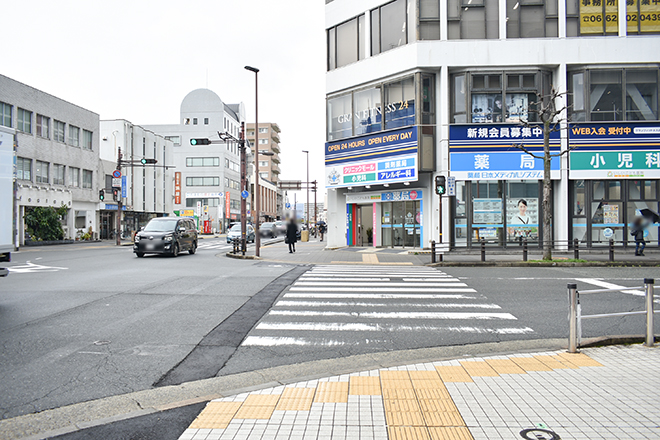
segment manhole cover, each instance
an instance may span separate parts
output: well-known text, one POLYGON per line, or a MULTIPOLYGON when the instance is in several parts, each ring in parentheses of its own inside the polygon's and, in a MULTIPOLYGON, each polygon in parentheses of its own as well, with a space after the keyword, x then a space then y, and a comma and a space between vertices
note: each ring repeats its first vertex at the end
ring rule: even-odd
POLYGON ((523 439, 532 440, 561 440, 560 436, 554 432, 546 429, 532 428, 534 429, 526 429, 521 431, 520 434, 523 439))

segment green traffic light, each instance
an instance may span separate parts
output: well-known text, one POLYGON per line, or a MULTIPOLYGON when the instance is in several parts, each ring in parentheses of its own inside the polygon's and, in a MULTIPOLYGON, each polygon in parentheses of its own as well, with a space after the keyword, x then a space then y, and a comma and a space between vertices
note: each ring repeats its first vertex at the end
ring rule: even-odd
POLYGON ((197 145, 197 140, 195 139, 191 139, 190 142, 191 145, 197 145))
POLYGON ((146 158, 142 158, 141 160, 141 164, 145 165, 147 163, 147 159, 146 158))

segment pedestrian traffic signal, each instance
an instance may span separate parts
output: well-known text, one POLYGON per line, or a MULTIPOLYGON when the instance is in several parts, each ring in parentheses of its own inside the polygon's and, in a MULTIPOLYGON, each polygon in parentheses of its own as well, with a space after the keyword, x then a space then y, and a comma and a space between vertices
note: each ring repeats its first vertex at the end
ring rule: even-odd
POLYGON ((113 199, 114 201, 118 201, 119 197, 119 189, 117 188, 113 188, 113 199))
POLYGON ((104 191, 102 188, 99 192, 99 199, 100 201, 104 201, 104 191))
POLYGON ((157 162, 157 160, 155 159, 146 158, 142 158, 141 160, 141 164, 143 165, 150 164, 156 164, 157 162))
POLYGON ((440 195, 444 195, 446 192, 446 180, 445 176, 440 176, 440 175, 435 177, 435 184, 436 194, 440 195))
POLYGON ((190 139, 190 144, 194 146, 199 145, 207 145, 211 144, 211 140, 207 138, 192 138, 194 139, 190 139))

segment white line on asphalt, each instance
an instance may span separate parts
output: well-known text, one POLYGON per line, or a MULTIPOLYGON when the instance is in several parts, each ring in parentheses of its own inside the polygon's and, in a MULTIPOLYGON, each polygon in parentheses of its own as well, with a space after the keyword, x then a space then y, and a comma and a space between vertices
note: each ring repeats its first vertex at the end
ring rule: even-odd
POLYGON ((305 322, 276 323, 270 322, 263 322, 257 325, 256 330, 306 331, 387 331, 391 332, 404 331, 439 331, 481 333, 518 334, 532 333, 534 330, 528 327, 494 329, 490 328, 466 326, 454 326, 396 325, 382 324, 360 323, 327 323, 305 322))
POLYGON ((418 277, 425 278, 441 279, 456 278, 445 274, 423 273, 416 274, 393 272, 373 273, 365 274, 346 272, 336 273, 316 272, 310 271, 302 277, 325 277, 329 278, 336 277, 352 277, 356 278, 380 276, 387 277, 401 277, 414 278, 418 277))
POLYGON ((271 310, 267 315, 272 316, 331 316, 335 317, 339 316, 357 318, 386 319, 448 319, 446 320, 461 319, 490 320, 498 319, 503 320, 518 320, 514 315, 507 313, 482 313, 460 312, 343 312, 321 311, 303 311, 281 310, 271 310))
MULTIPOLYGON (((606 282, 601 279, 591 278, 576 278, 575 280, 607 289, 624 289, 628 286, 623 286, 611 283, 606 282)), ((638 290, 631 289, 633 290, 623 290, 622 293, 631 294, 637 296, 643 296, 646 294, 642 291, 638 290)))
POLYGON ((498 304, 469 304, 447 303, 432 303, 428 304, 424 303, 382 303, 360 302, 350 301, 352 302, 338 301, 291 301, 281 300, 274 305, 277 307, 352 307, 356 306, 373 307, 413 307, 436 308, 471 308, 494 309, 502 309, 498 304))
POLYGON ((436 283, 429 283, 419 282, 413 283, 407 282, 403 283, 395 282, 354 282, 350 283, 344 282, 314 282, 298 281, 294 284, 297 286, 314 286, 318 287, 322 286, 331 287, 353 287, 357 288, 362 287, 385 287, 389 286, 394 287, 408 287, 412 286, 417 287, 467 287, 467 284, 460 282, 454 283, 450 282, 436 283))
POLYGON ((376 281, 385 282, 390 281, 390 278, 359 278, 355 277, 347 278, 323 277, 310 277, 304 276, 299 278, 299 281, 352 281, 363 282, 372 281, 372 282, 376 281))
POLYGON ((347 299, 351 298, 358 299, 477 299, 477 297, 459 294, 370 294, 366 293, 362 294, 338 293, 286 293, 283 298, 308 298, 312 299, 316 298, 321 299, 328 299, 332 298, 341 299, 347 299))
POLYGON ((468 293, 476 293, 476 290, 471 288, 422 288, 410 288, 398 287, 394 288, 384 287, 373 288, 363 287, 291 287, 290 291, 338 292, 376 292, 374 291, 383 292, 445 292, 468 293))

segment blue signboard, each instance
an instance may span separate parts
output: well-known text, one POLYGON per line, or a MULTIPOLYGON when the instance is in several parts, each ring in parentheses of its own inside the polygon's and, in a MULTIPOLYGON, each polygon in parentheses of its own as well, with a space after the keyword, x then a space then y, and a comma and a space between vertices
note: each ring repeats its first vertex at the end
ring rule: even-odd
MULTIPOLYGON (((522 147, 538 156, 543 156, 543 143, 544 139, 542 126, 538 124, 526 126, 519 124, 468 124, 450 126, 450 174, 460 180, 538 180, 543 178, 544 170, 542 159, 537 159, 521 150, 518 146, 522 147)), ((560 149, 560 134, 558 130, 550 134, 550 148, 553 153, 558 153, 560 149)), ((560 179, 560 157, 554 157, 551 162, 552 179, 560 179)))
POLYGON ((418 152, 417 133, 417 127, 388 131, 377 134, 353 138, 342 141, 326 143, 325 159, 326 169, 326 187, 341 187, 364 186, 381 182, 390 183, 417 181, 417 156, 418 152))
POLYGON ((122 182, 121 190, 122 198, 126 198, 127 196, 127 183, 126 176, 121 176, 122 182))
POLYGON ((243 190, 241 193, 242 198, 247 199, 249 196, 249 192, 247 190, 243 190))

